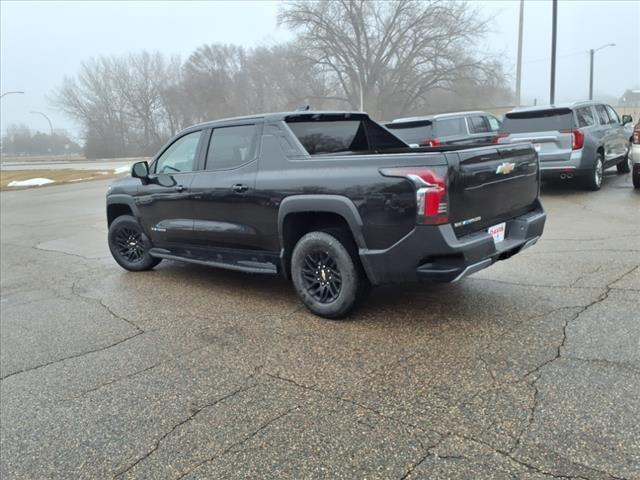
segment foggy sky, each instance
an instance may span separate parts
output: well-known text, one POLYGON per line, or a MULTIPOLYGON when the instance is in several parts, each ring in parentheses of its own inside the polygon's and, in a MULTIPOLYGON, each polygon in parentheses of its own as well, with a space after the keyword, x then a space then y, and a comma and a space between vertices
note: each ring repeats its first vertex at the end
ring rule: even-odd
MULTIPOLYGON (((75 75, 81 61, 93 56, 119 54, 147 50, 179 55, 184 59, 197 47, 206 43, 231 43, 246 46, 267 45, 291 39, 293 35, 275 22, 279 3, 270 1, 246 2, 76 2, 24 2, 2 1, 0 5, 0 91, 25 90, 25 95, 9 95, 1 100, 1 130, 14 123, 26 124, 32 129, 48 132, 48 125, 43 117, 28 112, 39 110, 50 116, 55 128, 65 128, 75 135, 79 134, 78 126, 52 107, 45 97, 67 76, 75 75)), ((558 10, 558 31, 556 93, 556 101, 587 99, 588 94, 589 50, 611 42, 618 45, 596 52, 594 96, 611 100, 620 96, 627 88, 640 88, 640 1, 582 1, 560 0, 558 10)), ((547 103, 549 99, 551 16, 551 2, 526 0, 525 5, 522 94, 524 103, 547 103)), ((469 46, 502 58, 513 85, 515 81, 519 0, 470 2, 485 18, 491 19, 491 32, 482 44, 469 46)))

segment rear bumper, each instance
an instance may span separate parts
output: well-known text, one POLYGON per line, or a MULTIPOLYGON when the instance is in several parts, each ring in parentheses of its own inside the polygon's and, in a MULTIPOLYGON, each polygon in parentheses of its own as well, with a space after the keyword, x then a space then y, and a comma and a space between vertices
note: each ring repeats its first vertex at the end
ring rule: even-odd
POLYGON ((540 159, 540 170, 542 178, 546 179, 553 178, 568 178, 577 177, 589 173, 595 160, 585 149, 572 151, 569 159, 563 160, 545 160, 542 156, 540 159))
POLYGON ((506 231, 505 240, 496 245, 488 232, 482 231, 458 238, 450 224, 439 226, 419 226, 390 248, 383 250, 360 250, 360 258, 371 283, 376 284, 399 283, 417 281, 422 279, 443 282, 455 282, 496 262, 510 257, 535 244, 542 234, 546 217, 543 208, 539 205, 536 209, 526 214, 506 221, 506 231))

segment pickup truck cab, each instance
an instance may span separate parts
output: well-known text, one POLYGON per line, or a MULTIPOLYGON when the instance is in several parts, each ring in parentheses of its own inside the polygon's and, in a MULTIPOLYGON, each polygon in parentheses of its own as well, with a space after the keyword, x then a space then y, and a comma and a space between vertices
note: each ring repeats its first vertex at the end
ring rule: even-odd
POLYGON ((424 279, 451 283, 535 244, 542 234, 546 217, 539 200, 539 172, 537 155, 530 144, 467 148, 461 147, 411 148, 362 112, 301 112, 258 115, 210 122, 187 128, 170 141, 150 163, 134 163, 131 177, 115 180, 107 193, 108 242, 115 261, 131 272, 151 269, 165 258, 258 274, 280 274, 291 280, 300 299, 313 313, 329 318, 341 318, 366 296, 370 286, 424 279))

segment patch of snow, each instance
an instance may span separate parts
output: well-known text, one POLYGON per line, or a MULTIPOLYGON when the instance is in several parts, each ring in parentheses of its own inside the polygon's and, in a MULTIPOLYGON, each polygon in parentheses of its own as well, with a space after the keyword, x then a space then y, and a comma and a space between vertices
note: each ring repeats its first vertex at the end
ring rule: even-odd
POLYGON ((114 168, 114 173, 116 174, 127 173, 131 171, 131 165, 126 165, 128 166, 123 166, 114 168))
POLYGON ((35 186, 40 186, 52 183, 55 183, 55 181, 47 178, 30 178, 32 179, 20 180, 15 180, 8 183, 8 187, 14 187, 35 186))

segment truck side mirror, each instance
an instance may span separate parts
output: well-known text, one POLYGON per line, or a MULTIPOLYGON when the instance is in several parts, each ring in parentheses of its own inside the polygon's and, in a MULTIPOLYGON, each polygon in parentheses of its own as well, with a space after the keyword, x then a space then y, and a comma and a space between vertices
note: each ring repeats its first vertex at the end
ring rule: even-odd
POLYGON ((148 180, 149 174, 149 164, 145 161, 141 161, 133 164, 131 172, 132 177, 141 179, 145 184, 148 180))
POLYGON ((628 123, 632 123, 633 120, 631 115, 622 115, 622 125, 626 125, 628 123))

